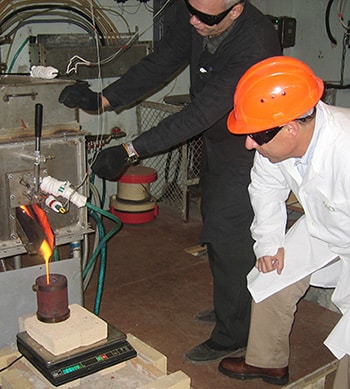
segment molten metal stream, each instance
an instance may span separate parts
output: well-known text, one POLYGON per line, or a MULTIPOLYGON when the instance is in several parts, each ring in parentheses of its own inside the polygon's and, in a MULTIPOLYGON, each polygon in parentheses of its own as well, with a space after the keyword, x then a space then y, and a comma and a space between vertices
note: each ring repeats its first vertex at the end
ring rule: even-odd
POLYGON ((47 240, 45 238, 42 243, 39 250, 45 261, 46 275, 46 280, 47 284, 50 284, 49 262, 49 261, 52 254, 52 251, 49 245, 47 240))

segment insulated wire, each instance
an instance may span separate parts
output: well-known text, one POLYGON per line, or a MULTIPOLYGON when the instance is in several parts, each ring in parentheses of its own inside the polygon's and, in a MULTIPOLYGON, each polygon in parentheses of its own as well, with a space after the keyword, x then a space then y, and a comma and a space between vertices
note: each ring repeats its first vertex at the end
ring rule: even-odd
POLYGON ((340 24, 341 24, 344 29, 348 31, 350 28, 347 24, 344 23, 344 11, 346 0, 340 0, 338 6, 338 20, 340 24))
MULTIPOLYGON (((152 19, 152 23, 139 33, 137 32, 124 44, 113 54, 105 59, 101 60, 100 64, 106 64, 114 60, 118 57, 138 39, 148 31, 153 25, 154 20, 156 20, 161 13, 162 13, 172 0, 167 0, 167 1, 158 12, 154 15, 152 19)), ((66 74, 69 74, 73 72, 77 72, 78 66, 94 66, 98 65, 98 63, 91 61, 85 59, 79 56, 73 56, 70 60, 67 66, 66 74)))
MULTIPOLYGON (((95 32, 94 36, 95 38, 96 52, 98 71, 98 75, 97 79, 98 85, 98 90, 103 90, 103 83, 101 69, 101 61, 99 43, 98 38, 97 31, 95 28, 95 32)), ((96 141, 97 141, 97 144, 102 144, 102 137, 105 132, 105 126, 106 122, 104 119, 104 109, 102 106, 102 115, 98 115, 97 118, 97 129, 98 129, 96 141)), ((95 18, 93 1, 91 0, 90 1, 90 9, 92 21, 93 21, 93 25, 95 26, 95 18)), ((92 160, 91 164, 91 166, 97 156, 98 153, 95 153, 95 155, 92 160)), ((98 94, 96 98, 100 98, 98 94)))
MULTIPOLYGON (((28 9, 43 8, 43 7, 50 8, 70 10, 70 15, 73 12, 78 13, 81 17, 86 19, 89 13, 91 1, 95 4, 93 0, 87 1, 79 0, 81 1, 59 0, 55 0, 48 2, 41 0, 36 0, 35 6, 31 0, 21 1, 16 1, 16 5, 12 0, 2 0, 0 6, 0 25, 7 22, 8 18, 13 14, 14 16, 23 11, 22 8, 28 9)), ((108 45, 112 45, 117 43, 120 37, 120 35, 115 25, 110 19, 99 7, 95 7, 96 13, 96 18, 98 21, 98 26, 101 31, 101 35, 105 38, 108 45)), ((3 32, 6 30, 2 27, 3 32)))
MULTIPOLYGON (((92 22, 88 15, 81 11, 70 6, 40 5, 32 5, 22 9, 20 14, 17 12, 13 12, 0 22, 0 27, 4 31, 13 26, 13 19, 22 21, 29 18, 42 15, 53 14, 56 12, 62 12, 62 10, 67 14, 73 18, 79 17, 81 21, 84 20, 86 24, 92 26, 92 22), (39 9, 43 9, 40 11, 35 11, 39 9)), ((103 43, 105 43, 105 35, 99 26, 98 29, 103 43)))
POLYGON ((3 368, 0 369, 0 373, 1 373, 9 368, 24 356, 22 355, 20 355, 20 356, 16 358, 10 363, 3 368))
POLYGON ((348 40, 349 40, 348 33, 346 32, 343 37, 342 48, 341 66, 340 73, 340 85, 344 85, 344 76, 345 64, 345 60, 347 48, 348 40))
MULTIPOLYGON (((82 65, 89 66, 98 66, 98 78, 99 90, 103 90, 102 84, 101 65, 106 64, 114 60, 120 55, 128 48, 141 36, 147 32, 153 25, 152 23, 147 27, 140 33, 136 32, 116 53, 105 59, 101 60, 100 57, 100 53, 97 43, 96 45, 97 55, 98 59, 97 62, 92 62, 85 59, 79 56, 74 56, 70 59, 66 70, 66 74, 70 74, 72 71, 77 72, 78 66, 82 65)), ((105 122, 103 119, 103 115, 98 115, 97 122, 98 120, 97 126, 98 130, 97 139, 98 144, 100 144, 99 140, 99 136, 103 135, 105 128, 105 122)), ((152 20, 154 21, 165 9, 169 4, 171 0, 168 0, 162 7, 154 16, 152 20)), ((91 0, 90 5, 91 18, 94 22, 94 8, 91 0)), ((92 165, 102 147, 102 145, 98 151, 97 149, 90 163, 92 165)), ((102 114, 104 113, 104 109, 102 107, 102 114)))
POLYGON ((129 34, 131 34, 131 29, 129 24, 126 18, 119 12, 110 8, 101 7, 100 9, 103 11, 108 11, 110 13, 115 14, 120 17, 123 21, 124 22, 129 34))
POLYGON ((325 17, 325 23, 327 35, 332 44, 337 45, 337 41, 334 37, 331 31, 330 26, 330 13, 332 5, 334 1, 335 0, 329 0, 326 8, 325 17))
MULTIPOLYGON (((88 33, 88 34, 93 35, 93 30, 91 26, 86 25, 86 23, 82 23, 79 19, 74 20, 70 15, 69 20, 66 16, 66 14, 62 14, 62 19, 26 19, 19 23, 10 31, 9 31, 7 35, 10 36, 14 35, 19 29, 28 24, 57 24, 62 23, 75 25, 77 26, 88 33)), ((61 14, 57 12, 54 16, 60 16, 61 14)), ((14 37, 12 37, 13 41, 14 37)))

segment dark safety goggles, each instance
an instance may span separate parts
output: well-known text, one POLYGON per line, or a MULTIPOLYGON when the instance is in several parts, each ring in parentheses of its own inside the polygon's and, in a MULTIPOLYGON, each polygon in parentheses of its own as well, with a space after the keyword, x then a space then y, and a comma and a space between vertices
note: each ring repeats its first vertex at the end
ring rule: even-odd
POLYGON ((236 4, 243 2, 239 1, 233 5, 228 9, 216 15, 211 15, 204 13, 203 13, 191 6, 189 2, 189 0, 185 0, 186 5, 189 12, 192 16, 194 16, 206 25, 211 26, 218 24, 226 17, 236 4))
MULTIPOLYGON (((250 134, 246 135, 248 136, 252 139, 260 146, 271 141, 286 124, 281 126, 276 127, 263 131, 255 133, 250 134)), ((300 117, 294 120, 297 121, 306 122, 307 120, 312 119, 316 116, 316 107, 313 107, 312 109, 303 116, 300 117)))
POLYGON ((271 129, 256 133, 250 134, 247 135, 252 139, 260 146, 271 141, 278 133, 284 126, 278 126, 280 127, 275 127, 271 129))

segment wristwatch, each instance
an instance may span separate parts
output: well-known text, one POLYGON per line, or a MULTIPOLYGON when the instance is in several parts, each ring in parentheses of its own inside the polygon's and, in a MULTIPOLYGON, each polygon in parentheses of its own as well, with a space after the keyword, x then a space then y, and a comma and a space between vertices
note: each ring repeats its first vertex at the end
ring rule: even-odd
POLYGON ((139 158, 139 156, 134 147, 132 143, 133 142, 129 142, 122 144, 122 145, 127 153, 128 154, 128 158, 127 161, 129 164, 133 164, 137 162, 139 158))

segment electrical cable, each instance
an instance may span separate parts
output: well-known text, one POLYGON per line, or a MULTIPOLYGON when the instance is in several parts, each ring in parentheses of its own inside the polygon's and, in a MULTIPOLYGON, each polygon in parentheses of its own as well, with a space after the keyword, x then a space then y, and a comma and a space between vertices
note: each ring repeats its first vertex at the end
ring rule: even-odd
POLYGON ((131 29, 129 24, 127 20, 121 13, 110 8, 101 7, 103 8, 99 8, 103 11, 108 11, 110 13, 115 14, 120 17, 123 21, 124 22, 129 34, 131 34, 131 29))
POLYGON ((342 27, 347 31, 349 31, 350 30, 350 26, 344 23, 344 12, 346 0, 341 0, 339 1, 338 10, 338 20, 342 27))
POLYGON ((20 355, 20 356, 13 360, 13 361, 3 368, 0 369, 0 373, 1 373, 9 368, 24 356, 22 355, 20 355))
MULTIPOLYGON (((100 66, 108 63, 118 58, 124 51, 130 47, 143 35, 153 26, 153 23, 158 17, 166 8, 172 0, 167 0, 167 1, 152 18, 152 23, 141 32, 135 32, 135 34, 112 55, 104 59, 100 62, 100 66)), ((99 64, 96 62, 90 61, 83 58, 77 55, 75 55, 70 59, 66 69, 66 75, 70 74, 73 72, 77 73, 78 66, 95 66, 99 64)))
MULTIPOLYGON (((51 23, 60 23, 64 22, 76 25, 87 32, 89 34, 93 35, 95 31, 92 26, 88 25, 85 21, 80 21, 82 20, 78 18, 74 15, 72 13, 68 19, 67 17, 67 13, 55 12, 55 15, 58 16, 62 15, 62 19, 45 19, 35 20, 29 18, 39 15, 36 13, 30 13, 30 15, 26 15, 21 17, 18 17, 19 21, 16 20, 17 24, 16 26, 9 26, 14 28, 7 33, 7 35, 12 37, 11 42, 7 51, 6 57, 4 61, 7 65, 9 62, 9 58, 12 47, 15 40, 15 36, 19 29, 27 24, 40 23, 46 24, 51 23)), ((11 68, 10 64, 7 68, 11 68)), ((7 73, 13 73, 8 71, 7 73)))
MULTIPOLYGON (((96 30, 94 37, 95 35, 96 52, 98 72, 97 83, 98 81, 98 90, 103 90, 103 84, 101 66, 101 62, 100 49, 98 43, 98 38, 96 30)), ((98 145, 102 139, 102 134, 105 133, 105 122, 103 119, 104 115, 104 107, 102 107, 102 115, 98 115, 97 120, 97 128, 102 130, 100 131, 99 129, 100 136, 100 140, 97 136, 98 145)), ((92 0, 90 2, 90 10, 92 19, 94 24, 95 24, 95 16, 93 2, 92 0)), ((94 162, 95 158, 93 158, 94 162)))
MULTIPOLYGON (((85 14, 81 11, 70 6, 58 5, 35 5, 31 6, 28 6, 21 9, 22 12, 38 9, 43 9, 47 10, 54 9, 62 9, 71 12, 76 13, 80 16, 87 20, 90 25, 95 27, 99 33, 102 45, 105 45, 105 38, 99 26, 94 24, 90 17, 85 14)), ((8 22, 11 26, 13 22, 11 19, 15 17, 17 15, 17 11, 10 14, 0 21, 0 29, 2 29, 6 32, 6 24, 4 29, 4 24, 8 22)))
POLYGON ((349 39, 349 33, 347 32, 345 32, 343 36, 342 45, 342 54, 341 61, 340 80, 340 85, 343 85, 344 83, 344 75, 345 65, 345 61, 347 46, 349 39))
MULTIPOLYGON (((22 28, 26 25, 31 24, 57 24, 62 23, 75 25, 90 35, 93 35, 94 31, 94 29, 86 24, 82 23, 79 19, 75 20, 71 17, 67 18, 66 15, 62 15, 62 19, 29 19, 29 18, 18 23, 18 25, 13 28, 13 29, 9 31, 7 35, 11 36, 21 28, 22 28)), ((55 13, 55 16, 59 15, 59 13, 55 13)))
POLYGON ((330 13, 332 5, 333 4, 334 0, 329 0, 329 2, 328 2, 325 14, 325 23, 327 35, 332 44, 337 45, 337 41, 332 34, 330 27, 330 13))
POLYGON ((338 90, 350 89, 350 84, 344 85, 344 81, 345 63, 347 49, 349 45, 350 34, 350 30, 348 26, 346 26, 343 22, 343 14, 345 3, 345 2, 341 0, 339 3, 338 12, 338 19, 341 23, 345 30, 342 41, 342 48, 340 68, 340 81, 336 83, 325 83, 325 88, 328 89, 340 89, 338 90))
MULTIPOLYGON (((12 27, 12 17, 16 17, 25 11, 27 12, 31 10, 43 9, 47 12, 58 9, 67 11, 67 16, 73 16, 75 12, 80 18, 91 24, 90 13, 90 7, 91 1, 77 0, 79 1, 59 0, 55 0, 48 2, 41 0, 36 0, 36 5, 34 6, 32 0, 16 1, 16 5, 12 0, 2 0, 0 6, 0 25, 4 31, 8 28, 12 27), (6 22, 11 19, 10 25, 6 22), (4 28, 3 23, 6 23, 6 28, 4 28)), ((96 14, 96 19, 98 23, 96 27, 100 32, 101 39, 105 40, 105 45, 113 45, 117 44, 120 38, 120 35, 116 27, 109 17, 102 11, 100 7, 96 7, 96 3, 92 0, 96 14)))

